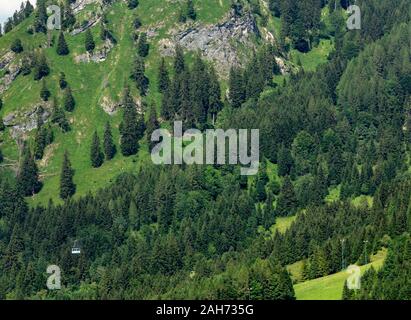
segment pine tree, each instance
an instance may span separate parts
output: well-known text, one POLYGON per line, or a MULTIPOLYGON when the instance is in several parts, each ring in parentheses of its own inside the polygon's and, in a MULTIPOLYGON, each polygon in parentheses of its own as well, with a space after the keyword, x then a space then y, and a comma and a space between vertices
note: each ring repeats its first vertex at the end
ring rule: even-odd
POLYGON ((90 52, 91 53, 95 48, 95 43, 93 37, 93 36, 90 29, 87 29, 86 33, 85 34, 85 47, 86 51, 90 52))
POLYGON ((149 53, 149 45, 147 42, 147 34, 143 32, 139 35, 137 47, 137 52, 140 57, 147 57, 149 53))
POLYGON ((38 169, 33 156, 28 146, 26 146, 23 153, 23 157, 17 178, 17 184, 18 188, 22 195, 27 196, 31 196, 39 192, 41 188, 41 184, 39 181, 38 173, 38 169))
POLYGON ((293 159, 291 153, 289 149, 282 145, 278 152, 277 160, 278 164, 278 174, 279 176, 283 176, 290 175, 293 165, 293 159))
POLYGON ((116 151, 116 147, 114 143, 112 134, 111 129, 110 123, 108 122, 107 122, 105 127, 104 136, 104 140, 103 144, 104 146, 104 150, 105 156, 107 160, 111 160, 115 155, 116 151))
POLYGON ((63 162, 62 167, 60 179, 60 195, 61 199, 65 200, 71 197, 75 194, 76 190, 76 186, 73 182, 74 170, 72 169, 67 150, 64 154, 63 162))
POLYGON ((50 71, 46 58, 43 52, 36 58, 35 64, 34 79, 35 81, 40 80, 48 75, 49 75, 50 71))
POLYGON ((132 70, 131 78, 135 81, 136 85, 139 90, 141 95, 144 96, 146 95, 148 89, 149 81, 147 77, 145 75, 145 65, 144 61, 141 57, 137 56, 135 59, 132 70))
POLYGON ((51 94, 47 87, 45 79, 43 79, 42 82, 42 86, 40 92, 40 97, 41 97, 43 101, 48 101, 48 98, 49 100, 51 94))
POLYGON ((59 79, 59 86, 61 90, 63 90, 67 87, 68 83, 67 83, 65 74, 64 72, 60 72, 59 79))
POLYGON ((194 5, 192 0, 187 0, 186 7, 186 15, 189 19, 196 20, 197 15, 195 10, 194 5))
POLYGON ((64 92, 63 101, 63 105, 65 110, 69 112, 71 112, 74 110, 75 106, 75 102, 70 86, 67 86, 67 87, 64 92))
POLYGON ((2 109, 3 105, 3 101, 1 97, 0 98, 0 111, 2 109))
POLYGON ((14 39, 12 43, 10 48, 13 52, 18 54, 19 53, 23 52, 24 49, 23 48, 21 40, 19 38, 15 38, 17 39, 14 39))
POLYGON ((208 107, 208 112, 211 116, 214 124, 217 113, 222 109, 223 105, 223 103, 221 99, 221 89, 219 81, 217 75, 213 66, 211 66, 209 70, 209 79, 208 96, 209 102, 208 100, 209 109, 208 107))
POLYGON ((348 288, 347 279, 344 283, 343 291, 342 296, 342 300, 351 300, 353 295, 352 294, 352 290, 351 290, 348 288))
POLYGON ((92 141, 90 155, 92 165, 95 169, 99 167, 103 164, 104 160, 104 155, 101 150, 100 139, 97 133, 97 131, 95 131, 92 141))
POLYGON ((139 1, 137 0, 127 0, 127 5, 129 9, 134 9, 138 7, 139 3, 139 1))
POLYGON ((46 24, 48 19, 45 0, 37 0, 36 12, 35 15, 34 28, 35 32, 40 33, 40 32, 45 33, 46 33, 47 29, 46 24))
POLYGON ((64 56, 69 54, 69 49, 65 40, 64 33, 62 32, 60 32, 58 40, 57 49, 57 51, 56 49, 58 55, 64 56))
POLYGON ((229 82, 229 99, 233 108, 239 108, 245 101, 245 92, 244 81, 241 69, 237 67, 233 67, 230 69, 229 82))
POLYGON ((147 125, 147 131, 146 129, 147 138, 149 145, 150 152, 155 145, 157 143, 152 141, 151 140, 152 133, 160 127, 157 117, 156 109, 155 106, 152 106, 150 110, 149 117, 147 125))
POLYGON ((124 156, 128 156, 133 155, 137 153, 139 147, 138 140, 138 136, 137 115, 135 106, 131 96, 130 95, 130 91, 128 87, 126 87, 124 92, 123 103, 123 120, 120 125, 121 143, 121 151, 124 156))
POLYGON ((5 130, 6 127, 5 126, 4 122, 2 118, 0 118, 0 132, 5 130))
POLYGON ((277 215, 282 216, 289 216, 295 214, 298 208, 298 202, 295 193, 294 188, 290 179, 288 175, 284 179, 283 185, 279 196, 276 209, 277 213, 277 215))
POLYGON ((70 130, 70 126, 66 118, 65 114, 64 109, 59 107, 56 100, 54 100, 53 104, 53 108, 52 119, 51 117, 52 122, 58 124, 59 126, 63 131, 64 132, 66 132, 70 130))
POLYGON ((174 64, 174 71, 177 76, 185 71, 185 60, 183 51, 182 47, 178 44, 177 43, 175 51, 174 64))
POLYGON ((165 61, 165 60, 166 59, 162 58, 159 69, 158 74, 158 89, 160 93, 165 93, 168 89, 170 84, 170 80, 169 75, 165 61))

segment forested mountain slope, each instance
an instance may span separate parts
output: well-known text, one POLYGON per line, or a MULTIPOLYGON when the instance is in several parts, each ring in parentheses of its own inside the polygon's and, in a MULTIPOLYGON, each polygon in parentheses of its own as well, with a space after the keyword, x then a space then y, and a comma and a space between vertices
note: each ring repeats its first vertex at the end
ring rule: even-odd
POLYGON ((408 0, 378 0, 356 1, 362 12, 361 30, 346 29, 348 1, 312 0, 167 1, 145 0, 110 1, 79 0, 49 1, 39 0, 35 9, 26 4, 5 26, 0 45, 0 299, 295 299, 292 279, 285 266, 301 264, 299 281, 315 279, 341 271, 351 264, 368 265, 371 256, 387 248, 387 259, 380 270, 367 270, 361 290, 341 292, 344 299, 410 299, 411 168, 411 45, 410 4, 408 0), (157 166, 150 160, 151 133, 159 127, 170 128, 175 120, 182 121, 184 128, 237 128, 260 129, 260 167, 257 176, 241 177, 239 167, 230 165, 157 166), (58 2, 63 9, 62 31, 46 30, 46 5, 58 2), (62 290, 51 291, 46 289, 47 265, 58 265, 62 271, 62 290), (291 225, 279 231, 275 220, 293 216, 291 225), (71 248, 78 244, 82 254, 73 255, 71 248))

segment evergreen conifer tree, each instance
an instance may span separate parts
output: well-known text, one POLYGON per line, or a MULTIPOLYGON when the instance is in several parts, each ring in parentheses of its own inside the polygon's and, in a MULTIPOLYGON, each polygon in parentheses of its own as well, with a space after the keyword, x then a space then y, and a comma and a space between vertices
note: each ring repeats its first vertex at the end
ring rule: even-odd
POLYGON ((74 171, 71 166, 71 162, 70 162, 68 153, 67 150, 64 154, 63 163, 60 178, 60 197, 64 200, 68 199, 74 195, 76 191, 76 187, 73 181, 74 171))
POLYGON ((69 54, 69 49, 65 40, 64 33, 62 32, 60 32, 57 45, 57 54, 60 55, 64 56, 69 54))
POLYGON ((108 122, 107 122, 105 127, 104 136, 104 143, 103 141, 104 147, 104 152, 107 160, 111 160, 114 156, 116 152, 116 148, 114 143, 112 134, 111 129, 110 123, 108 122))
POLYGON ((104 160, 104 155, 102 152, 100 143, 100 139, 97 133, 97 131, 95 131, 92 141, 90 155, 91 162, 93 167, 96 168, 100 167, 103 164, 104 160))

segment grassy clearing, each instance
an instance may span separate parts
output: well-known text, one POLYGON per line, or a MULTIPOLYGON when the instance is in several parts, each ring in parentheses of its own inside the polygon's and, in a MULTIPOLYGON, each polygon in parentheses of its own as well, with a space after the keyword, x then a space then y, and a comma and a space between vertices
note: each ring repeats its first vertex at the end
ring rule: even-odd
POLYGON ((291 50, 291 59, 296 65, 299 59, 305 71, 315 71, 318 66, 322 64, 327 62, 327 58, 329 53, 333 50, 333 44, 331 40, 327 39, 321 39, 320 43, 309 52, 307 53, 302 53, 296 50, 291 50))
MULTIPOLYGON (((297 284, 294 287, 295 292, 298 300, 340 300, 342 297, 342 292, 345 281, 349 275, 346 271, 343 271, 338 273, 324 277, 312 280, 297 284)), ((382 266, 386 256, 386 250, 384 249, 371 258, 371 263, 360 267, 362 274, 368 269, 372 266, 377 269, 382 266)))

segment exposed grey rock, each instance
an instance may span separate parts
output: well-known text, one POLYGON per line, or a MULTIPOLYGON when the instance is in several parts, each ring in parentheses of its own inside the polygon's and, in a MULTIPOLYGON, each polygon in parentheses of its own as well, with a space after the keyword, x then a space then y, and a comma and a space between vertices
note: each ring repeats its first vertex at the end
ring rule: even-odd
POLYGON ((11 136, 15 139, 22 137, 27 133, 37 128, 38 116, 41 110, 41 116, 43 123, 47 122, 51 115, 51 103, 47 103, 42 105, 37 105, 25 111, 12 113, 7 115, 3 120, 6 127, 10 127, 11 136))
POLYGON ((166 39, 160 42, 160 50, 162 55, 169 56, 174 54, 175 50, 175 44, 179 44, 184 48, 191 51, 200 51, 205 58, 214 61, 220 70, 227 75, 229 68, 233 65, 241 64, 242 58, 242 54, 239 49, 240 46, 247 50, 254 48, 254 37, 260 37, 260 33, 255 20, 252 14, 248 13, 238 16, 231 12, 227 20, 222 23, 207 26, 195 24, 184 31, 176 32, 172 37, 172 41, 166 39))
POLYGON ((16 61, 14 52, 9 51, 11 52, 6 53, 0 60, 0 69, 2 69, 6 71, 4 75, 0 80, 0 94, 4 93, 10 86, 12 82, 13 82, 20 72, 21 68, 21 64, 20 61, 16 61))
POLYGON ((98 63, 102 62, 106 60, 109 53, 114 46, 113 42, 109 40, 106 40, 104 44, 93 51, 93 53, 86 52, 86 53, 79 55, 74 58, 76 63, 85 63, 94 62, 98 63))
POLYGON ((77 0, 76 2, 71 5, 72 10, 74 14, 76 14, 81 11, 88 5, 94 3, 100 3, 101 5, 102 1, 100 0, 77 0))
POLYGON ((15 57, 15 53, 11 51, 8 51, 7 53, 3 55, 0 59, 0 69, 4 69, 13 61, 15 57))
POLYGON ((70 34, 73 36, 74 36, 81 33, 86 31, 88 29, 93 27, 99 23, 101 19, 100 17, 95 17, 88 21, 88 23, 84 26, 82 26, 73 30, 70 34))

